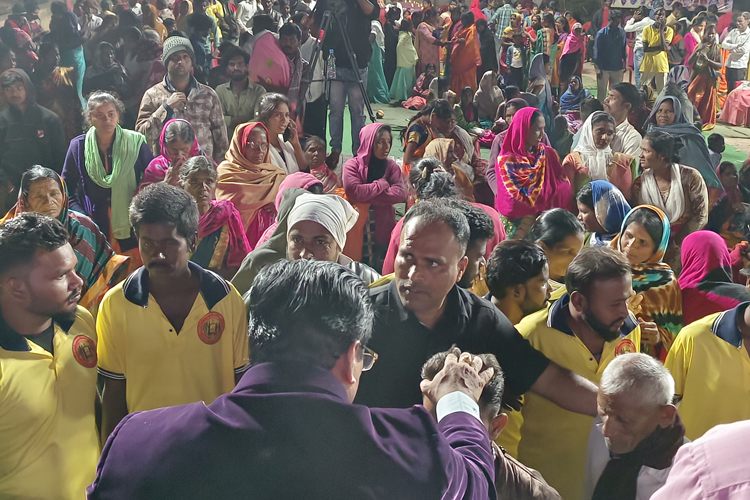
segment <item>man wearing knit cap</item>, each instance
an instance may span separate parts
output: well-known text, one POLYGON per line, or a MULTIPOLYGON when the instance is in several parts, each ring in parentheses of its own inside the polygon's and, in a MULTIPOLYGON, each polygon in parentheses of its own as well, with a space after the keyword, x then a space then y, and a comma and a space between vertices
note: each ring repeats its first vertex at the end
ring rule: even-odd
POLYGON ((200 146, 208 156, 214 159, 217 163, 222 161, 228 148, 228 139, 226 126, 220 102, 214 90, 207 86, 199 83, 192 75, 195 57, 191 42, 187 38, 176 36, 166 38, 163 47, 162 61, 167 70, 167 74, 163 80, 146 91, 142 100, 136 124, 136 130, 144 134, 151 148, 155 153, 159 152, 159 139, 164 123, 173 118, 183 118, 191 123, 200 146))

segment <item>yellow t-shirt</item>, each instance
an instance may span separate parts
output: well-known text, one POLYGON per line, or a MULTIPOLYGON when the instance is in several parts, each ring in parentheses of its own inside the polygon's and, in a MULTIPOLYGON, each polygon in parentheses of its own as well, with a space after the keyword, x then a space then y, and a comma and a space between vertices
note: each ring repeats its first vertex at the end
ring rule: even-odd
MULTIPOLYGON (((640 70, 641 73, 651 72, 658 73, 669 73, 669 65, 668 56, 666 51, 660 51, 658 52, 644 52, 644 55, 640 70)), ((651 26, 645 27, 642 34, 644 43, 648 43, 648 46, 653 47, 660 43, 660 36, 659 31, 651 26)), ((664 37, 669 44, 672 40, 674 33, 673 29, 668 27, 665 30, 664 37)))
POLYGON ((52 341, 54 354, 14 332, 9 333, 6 324, 0 334, 0 498, 81 500, 85 499, 85 489, 94 479, 100 450, 95 418, 96 385, 97 377, 96 337, 93 316, 79 305, 73 326, 55 323, 52 341))
POLYGON ((727 311, 710 315, 694 322, 682 329, 672 345, 665 361, 665 365, 673 375, 676 395, 682 398, 678 408, 688 438, 694 441, 715 425, 750 419, 750 359, 737 326, 737 314, 743 313, 747 303, 727 311))
POLYGON ((127 380, 126 393, 128 412, 133 412, 203 401, 209 404, 221 395, 230 392, 235 386, 235 374, 244 372, 249 366, 249 353, 246 310, 241 296, 231 284, 212 272, 190 263, 191 270, 201 277, 201 288, 180 332, 176 332, 148 290, 147 271, 142 267, 107 293, 101 304, 97 320, 99 371, 103 376, 114 379, 127 380))
MULTIPOLYGON (((567 411, 542 397, 530 392, 525 395, 521 415, 511 411, 512 418, 521 419, 521 424, 508 422, 514 427, 520 427, 520 441, 517 446, 518 459, 528 467, 538 470, 549 484, 558 490, 563 499, 582 499, 586 464, 587 445, 594 418, 567 411)), ((617 355, 629 352, 638 352, 640 344, 640 327, 632 315, 622 330, 624 335, 614 341, 605 343, 599 362, 579 338, 569 331, 565 319, 565 311, 569 302, 569 295, 565 295, 548 308, 526 317, 517 326, 517 330, 538 350, 544 354, 552 361, 597 384, 604 369, 617 355)), ((506 449, 513 449, 514 445, 510 442, 506 449)))

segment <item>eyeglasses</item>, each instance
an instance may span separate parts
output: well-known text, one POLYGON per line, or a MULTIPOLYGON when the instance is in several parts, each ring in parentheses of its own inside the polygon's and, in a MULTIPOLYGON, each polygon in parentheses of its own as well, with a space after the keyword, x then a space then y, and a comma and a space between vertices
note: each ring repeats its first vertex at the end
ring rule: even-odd
POLYGON ((265 154, 268 150, 268 145, 266 144, 262 145, 254 142, 255 141, 251 141, 247 143, 247 147, 252 150, 260 152, 265 154))
POLYGON ((371 349, 363 345, 363 372, 369 371, 373 366, 377 360, 379 356, 371 349))

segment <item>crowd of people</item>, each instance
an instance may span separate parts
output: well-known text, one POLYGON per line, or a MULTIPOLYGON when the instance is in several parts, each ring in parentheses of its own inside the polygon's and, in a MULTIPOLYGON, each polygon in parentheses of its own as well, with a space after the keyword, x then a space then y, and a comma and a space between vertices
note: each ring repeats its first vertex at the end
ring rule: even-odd
POLYGON ((9 499, 326 498, 609 499, 742 498, 750 492, 747 458, 750 380, 750 165, 722 161, 724 137, 704 134, 741 98, 750 54, 750 14, 686 9, 675 1, 668 16, 661 0, 627 13, 611 9, 610 0, 584 24, 579 13, 557 12, 557 2, 451 1, 445 6, 361 0, 238 0, 77 1, 73 7, 53 1, 49 29, 42 27, 37 4, 16 4, 0 33, 0 183, 0 370, 0 497, 9 499), (365 121, 366 98, 415 110, 403 129, 365 121), (583 85, 582 70, 591 58, 597 74, 596 96, 583 85), (342 151, 346 107, 351 118, 352 154, 342 151), (637 85, 623 81, 630 66, 637 85))

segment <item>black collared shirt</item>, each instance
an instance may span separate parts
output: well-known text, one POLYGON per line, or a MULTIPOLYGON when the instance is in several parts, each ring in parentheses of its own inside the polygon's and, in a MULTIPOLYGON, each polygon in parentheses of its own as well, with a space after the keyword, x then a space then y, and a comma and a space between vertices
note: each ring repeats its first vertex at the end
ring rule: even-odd
POLYGON ((376 311, 375 327, 372 338, 367 345, 380 355, 372 370, 362 375, 356 402, 373 407, 407 407, 422 403, 422 396, 419 388, 421 367, 429 357, 439 352, 448 350, 454 343, 463 350, 476 354, 491 353, 496 356, 505 374, 506 385, 510 392, 519 395, 528 391, 548 365, 549 360, 520 335, 507 318, 488 301, 456 286, 448 293, 444 314, 432 330, 425 327, 412 312, 405 309, 398 295, 397 283, 395 279, 388 284, 371 289, 371 295, 376 311))

